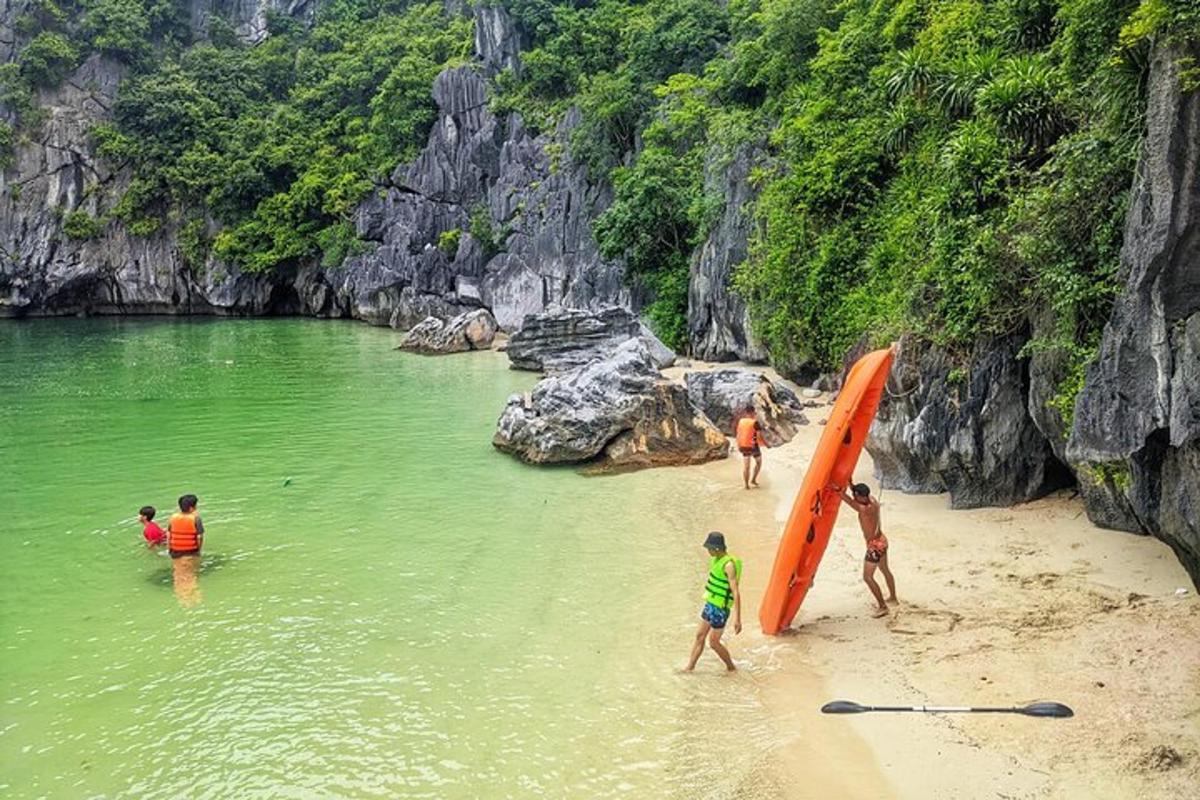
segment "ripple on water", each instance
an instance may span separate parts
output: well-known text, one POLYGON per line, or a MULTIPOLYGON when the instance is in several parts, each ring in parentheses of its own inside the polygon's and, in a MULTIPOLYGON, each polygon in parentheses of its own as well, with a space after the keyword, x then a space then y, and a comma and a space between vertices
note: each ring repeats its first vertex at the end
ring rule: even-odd
MULTIPOLYGON (((705 675, 681 681, 663 650, 688 647, 701 574, 693 539, 670 510, 684 479, 678 470, 587 480, 568 470, 532 470, 494 452, 489 443, 496 416, 509 394, 533 383, 488 353, 435 360, 394 353, 392 332, 363 326, 292 320, 201 322, 68 320, 0 327, 0 498, 0 639, 4 651, 0 751, 5 797, 121 796, 142 798, 317 797, 712 797, 738 762, 711 758, 712 719, 752 752, 770 745, 752 682, 705 675), (199 580, 201 604, 184 609, 174 600, 172 562, 144 547, 133 515, 147 501, 166 513, 184 491, 197 492, 209 531, 199 580)), ((756 671, 773 669, 769 646, 751 655, 756 671)))

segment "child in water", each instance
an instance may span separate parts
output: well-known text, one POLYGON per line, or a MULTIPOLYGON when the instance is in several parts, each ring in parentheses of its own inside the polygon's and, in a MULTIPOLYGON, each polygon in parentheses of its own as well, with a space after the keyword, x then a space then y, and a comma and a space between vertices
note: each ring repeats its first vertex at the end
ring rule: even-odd
POLYGON ((143 527, 143 535, 147 543, 148 547, 155 547, 160 546, 166 541, 166 533, 158 524, 153 521, 156 514, 156 509, 152 506, 147 505, 141 508, 139 512, 139 520, 143 527))

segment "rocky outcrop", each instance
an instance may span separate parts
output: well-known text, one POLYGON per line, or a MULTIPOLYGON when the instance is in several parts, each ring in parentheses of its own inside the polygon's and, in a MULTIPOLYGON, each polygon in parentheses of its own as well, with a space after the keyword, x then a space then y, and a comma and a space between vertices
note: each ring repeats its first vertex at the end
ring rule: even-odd
MULTIPOLYGON (((632 308, 634 298, 622 282, 623 265, 601 259, 591 231, 592 221, 610 202, 608 189, 589 183, 585 168, 569 157, 569 136, 579 117, 569 113, 556 130, 534 135, 516 114, 500 120, 487 109, 487 82, 474 66, 446 70, 432 89, 439 114, 424 150, 414 163, 403 165, 356 212, 356 230, 371 249, 330 270, 309 263, 287 273, 249 277, 222 263, 187 264, 179 252, 175 229, 169 225, 149 237, 133 237, 114 222, 82 242, 65 235, 62 220, 79 211, 96 218, 118 197, 129 176, 114 172, 93 155, 86 131, 111 109, 122 72, 117 63, 94 56, 61 87, 41 98, 50 113, 37 142, 18 148, 16 162, 0 180, 0 316, 79 313, 284 313, 353 318, 406 330, 430 316, 446 319, 480 306, 489 307, 507 330, 518 328, 524 316, 555 303, 596 310, 616 304, 632 308)), ((480 5, 471 10, 477 17, 480 70, 515 67, 517 34, 505 11, 480 5)), ((271 7, 308 20, 316 3, 291 0, 213 0, 192 10, 224 12, 232 22, 250 24, 246 36, 271 7)))
POLYGON ((429 317, 409 331, 397 349, 428 354, 456 353, 490 348, 498 329, 496 321, 490 312, 485 309, 478 309, 461 314, 448 322, 434 317, 429 317))
POLYGON ((491 6, 479 4, 473 9, 475 20, 474 41, 475 51, 487 74, 492 77, 505 69, 520 73, 520 39, 518 30, 505 9, 499 5, 491 6))
POLYGON ((907 342, 902 345, 866 445, 884 487, 911 492, 948 492, 954 509, 1025 502, 1070 482, 1070 477, 1025 409, 1029 384, 1028 363, 1016 357, 1026 337, 1014 337, 984 344, 965 368, 944 352, 929 344, 907 342))
POLYGON ((733 271, 746 259, 753 222, 750 209, 756 194, 750 183, 750 170, 763 154, 757 147, 744 146, 738 150, 727 167, 710 159, 705 168, 706 192, 724 198, 723 213, 694 257, 691 265, 688 292, 688 334, 693 353, 699 358, 715 361, 735 360, 766 361, 766 349, 752 336, 748 310, 744 302, 730 287, 733 271))
POLYGON ((689 372, 684 376, 689 398, 717 427, 728 435, 734 435, 735 421, 749 408, 754 408, 768 446, 775 447, 792 440, 800 426, 808 424, 800 399, 783 383, 772 381, 760 372, 737 369, 689 372))
MULTIPOLYGON (((1183 91, 1179 65, 1200 54, 1160 48, 1153 54, 1148 91, 1147 134, 1132 194, 1120 262, 1124 284, 1103 335, 1098 358, 1089 370, 1077 403, 1066 455, 1082 476, 1094 476, 1094 487, 1105 496, 1105 504, 1088 503, 1089 515, 1098 525, 1115 523, 1104 511, 1110 507, 1127 508, 1140 530, 1154 534, 1171 545, 1200 587, 1200 90, 1183 91)), ((1127 517, 1116 518, 1116 527, 1132 527, 1127 517)))
POLYGON ((169 226, 149 236, 137 237, 115 223, 100 226, 78 239, 64 232, 65 219, 96 220, 104 215, 130 178, 94 155, 86 131, 108 114, 124 71, 117 62, 93 55, 56 89, 41 93, 40 102, 47 115, 38 137, 16 149, 14 164, 0 175, 0 316, 39 314, 208 313, 272 313, 281 298, 276 285, 264 276, 248 276, 215 264, 193 269, 186 265, 175 242, 175 230, 169 226))
POLYGON ((699 463, 727 456, 728 444, 724 435, 689 400, 685 387, 661 378, 645 345, 636 338, 619 345, 609 358, 592 362, 568 372, 541 380, 529 396, 512 395, 499 419, 493 445, 531 464, 591 463, 602 468, 626 468, 699 463))
POLYGON ((559 372, 570 370, 606 356, 622 343, 637 338, 643 341, 655 367, 659 369, 672 365, 675 354, 660 341, 626 308, 612 307, 596 312, 580 309, 566 309, 555 307, 546 311, 526 316, 519 330, 511 336, 506 352, 514 368, 536 371, 559 372))
POLYGON ((217 17, 228 21, 238 36, 247 43, 256 44, 266 39, 268 35, 268 14, 275 13, 288 16, 310 26, 315 18, 319 0, 189 0, 188 7, 191 28, 194 35, 200 38, 207 37, 211 18, 217 17))

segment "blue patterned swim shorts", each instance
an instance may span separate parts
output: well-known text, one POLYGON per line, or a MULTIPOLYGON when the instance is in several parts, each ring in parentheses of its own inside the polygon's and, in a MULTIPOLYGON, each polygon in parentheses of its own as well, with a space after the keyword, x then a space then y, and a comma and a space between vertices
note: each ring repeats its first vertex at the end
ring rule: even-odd
POLYGON ((720 608, 710 603, 706 603, 701 614, 701 619, 710 623, 713 628, 718 629, 724 628, 727 622, 729 614, 729 610, 720 608))

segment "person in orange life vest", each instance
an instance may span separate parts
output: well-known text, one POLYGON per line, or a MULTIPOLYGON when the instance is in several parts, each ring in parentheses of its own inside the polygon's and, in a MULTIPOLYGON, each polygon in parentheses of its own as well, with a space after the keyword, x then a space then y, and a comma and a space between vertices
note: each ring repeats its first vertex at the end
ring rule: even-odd
POLYGON ((166 534, 158 524, 153 521, 156 514, 156 509, 152 506, 143 506, 139 512, 139 520, 143 527, 143 535, 149 547, 155 547, 164 544, 166 539, 166 534))
POLYGON ((187 494, 179 498, 178 503, 180 511, 172 515, 168 524, 167 534, 169 554, 173 561, 173 571, 175 591, 178 599, 185 606, 194 605, 200 598, 197 582, 197 575, 204 533, 204 527, 201 519, 197 512, 198 498, 192 494, 187 494))
POLYGON ((875 568, 882 570, 889 592, 887 603, 897 604, 895 582, 888 563, 888 541, 882 530, 881 523, 880 502, 871 496, 869 487, 865 484, 851 482, 851 493, 847 493, 844 488, 834 486, 844 501, 857 512, 860 524, 866 544, 866 551, 864 559, 863 578, 876 601, 877 606, 873 616, 878 617, 886 616, 889 612, 880 588, 874 577, 875 568))
POLYGON ((756 412, 753 406, 748 406, 742 415, 735 422, 735 436, 738 448, 743 457, 743 480, 745 489, 750 489, 751 485, 758 486, 758 477, 762 467, 761 448, 766 446, 762 428, 757 419, 756 412), (753 475, 751 475, 750 464, 752 457, 754 461, 753 475))

